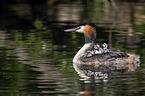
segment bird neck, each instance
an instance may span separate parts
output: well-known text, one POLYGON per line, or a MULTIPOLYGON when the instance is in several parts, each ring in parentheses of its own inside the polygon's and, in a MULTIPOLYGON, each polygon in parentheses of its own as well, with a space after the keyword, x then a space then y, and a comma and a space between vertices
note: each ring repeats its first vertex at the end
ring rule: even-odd
POLYGON ((85 28, 84 31, 84 35, 85 41, 86 43, 95 42, 96 40, 96 29, 93 27, 88 27, 90 28, 85 28))
POLYGON ((94 45, 94 42, 90 42, 92 43, 85 43, 84 45, 77 53, 74 57, 73 59, 73 63, 81 63, 81 60, 80 60, 83 55, 84 54, 89 50, 93 49, 94 45))

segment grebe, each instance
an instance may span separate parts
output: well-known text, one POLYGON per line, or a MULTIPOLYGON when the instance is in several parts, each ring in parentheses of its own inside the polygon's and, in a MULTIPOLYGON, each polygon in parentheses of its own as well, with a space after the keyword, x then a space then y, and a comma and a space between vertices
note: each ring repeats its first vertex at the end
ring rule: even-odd
MULTIPOLYGON (((63 30, 66 32, 75 31, 80 33, 84 33, 85 42, 87 42, 84 45, 77 53, 74 57, 73 59, 73 63, 84 64, 103 64, 101 63, 106 64, 110 64, 110 62, 113 64, 125 64, 125 63, 127 64, 133 62, 132 60, 135 60, 136 56, 138 57, 136 58, 140 58, 138 56, 134 54, 129 54, 128 52, 128 54, 124 52, 119 51, 121 50, 113 49, 107 49, 107 47, 108 47, 106 43, 102 44, 103 48, 101 48, 99 44, 96 44, 95 46, 96 38, 96 30, 95 28, 96 24, 94 23, 84 23, 80 25, 78 26, 80 27, 69 29, 63 30)), ((139 62, 139 59, 137 59, 138 61, 136 62, 139 62)))

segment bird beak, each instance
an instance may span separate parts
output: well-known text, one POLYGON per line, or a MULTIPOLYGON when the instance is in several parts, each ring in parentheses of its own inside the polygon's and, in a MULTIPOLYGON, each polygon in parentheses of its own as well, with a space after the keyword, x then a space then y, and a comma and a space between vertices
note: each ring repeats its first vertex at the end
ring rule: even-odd
POLYGON ((63 31, 67 32, 76 31, 76 28, 71 28, 73 29, 67 29, 63 31))

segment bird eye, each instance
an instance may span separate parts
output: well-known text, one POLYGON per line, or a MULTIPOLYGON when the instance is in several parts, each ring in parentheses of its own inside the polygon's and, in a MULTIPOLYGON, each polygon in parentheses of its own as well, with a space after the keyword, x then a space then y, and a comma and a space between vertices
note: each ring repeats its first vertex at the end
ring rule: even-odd
POLYGON ((82 27, 77 27, 77 29, 80 29, 82 27))

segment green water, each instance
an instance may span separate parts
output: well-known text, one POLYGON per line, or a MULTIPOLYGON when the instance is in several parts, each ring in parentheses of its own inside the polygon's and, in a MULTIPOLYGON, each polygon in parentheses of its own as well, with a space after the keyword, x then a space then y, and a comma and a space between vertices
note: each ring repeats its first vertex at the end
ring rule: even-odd
POLYGON ((126 2, 125 1, 110 2, 106 0, 93 0, 89 2, 81 2, 81 0, 75 1, 71 1, 65 2, 50 4, 40 4, 22 3, 2 4, 0 11, 1 12, 0 19, 0 74, 0 96, 82 96, 89 91, 95 93, 89 93, 89 96, 144 96, 145 86, 144 78, 145 70, 145 38, 145 20, 145 5, 144 7, 145 2, 126 2), (83 34, 76 33, 74 32, 70 33, 66 33, 62 30, 69 28, 73 28, 82 22, 93 22, 97 24, 97 43, 101 44, 105 42, 109 44, 110 47, 118 49, 122 51, 130 51, 136 54, 140 55, 140 63, 139 67, 133 70, 129 71, 120 70, 106 71, 110 73, 95 73, 100 74, 100 78, 95 78, 85 79, 79 75, 73 67, 72 60, 77 51, 83 46, 84 42, 83 34), (101 78, 102 75, 105 78, 101 78))

